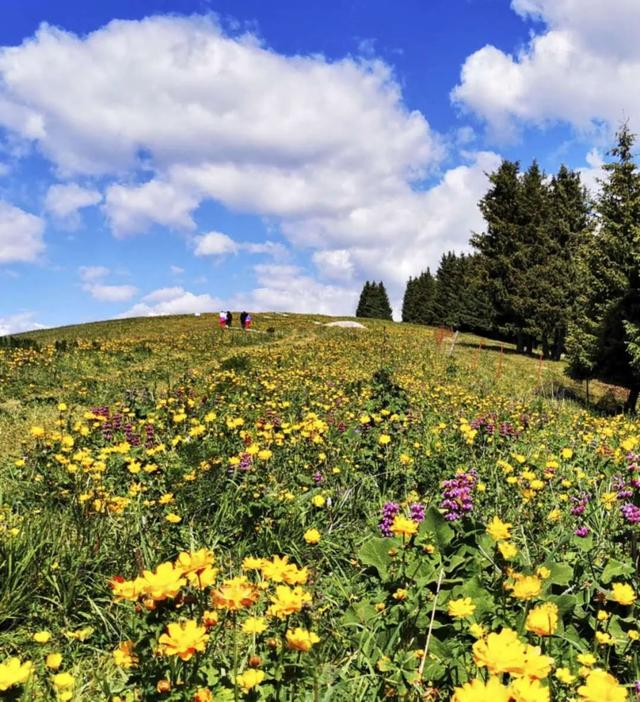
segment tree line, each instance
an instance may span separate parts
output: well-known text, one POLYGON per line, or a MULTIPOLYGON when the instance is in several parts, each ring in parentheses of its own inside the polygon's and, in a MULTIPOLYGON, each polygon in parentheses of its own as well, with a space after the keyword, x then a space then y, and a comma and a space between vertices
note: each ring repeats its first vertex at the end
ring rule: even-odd
MULTIPOLYGON (((617 132, 610 163, 604 164, 598 192, 591 198, 578 173, 563 166, 549 178, 535 161, 524 171, 518 162, 506 160, 489 177, 489 189, 478 204, 486 225, 483 232, 471 234, 472 254, 444 253, 435 274, 428 269, 407 281, 402 308, 402 322, 441 325, 513 341, 520 353, 540 352, 547 358, 567 360, 567 374, 578 380, 598 379, 630 388, 626 409, 634 411, 640 390, 640 173, 632 152, 636 137, 625 123, 617 132)), ((358 316, 391 318, 391 310, 383 283, 366 283, 358 307, 358 316)))

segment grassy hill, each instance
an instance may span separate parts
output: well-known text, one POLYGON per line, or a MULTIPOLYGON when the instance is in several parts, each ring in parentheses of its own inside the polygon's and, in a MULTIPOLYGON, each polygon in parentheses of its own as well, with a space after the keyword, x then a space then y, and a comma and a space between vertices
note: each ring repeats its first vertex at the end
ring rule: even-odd
MULTIPOLYGON (((256 314, 252 332, 219 330, 216 315, 129 319, 39 331, 19 336, 21 347, 0 346, 0 689, 29 700, 248 700, 445 699, 494 699, 500 690, 482 690, 487 670, 502 673, 504 694, 520 699, 575 698, 580 681, 611 688, 636 681, 634 574, 639 561, 633 527, 640 493, 633 479, 640 428, 630 417, 605 415, 584 405, 583 388, 566 380, 562 364, 517 355, 511 346, 464 334, 454 337, 436 329, 364 319, 365 329, 327 327, 328 316, 256 314), (590 678, 589 665, 609 671, 612 679, 590 678), (552 666, 568 671, 557 679, 552 666)), ((591 403, 616 404, 625 399, 621 390, 595 385, 591 403)))

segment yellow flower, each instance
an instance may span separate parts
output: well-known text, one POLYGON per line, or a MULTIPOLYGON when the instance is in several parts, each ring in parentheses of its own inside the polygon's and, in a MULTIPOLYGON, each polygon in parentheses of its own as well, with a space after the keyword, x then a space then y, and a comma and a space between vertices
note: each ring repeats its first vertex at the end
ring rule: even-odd
POLYGON ((608 599, 612 600, 622 605, 630 605, 634 603, 637 598, 636 594, 632 586, 624 583, 612 583, 612 592, 608 599))
POLYGON ((193 655, 198 652, 204 652, 208 638, 205 627, 200 625, 195 620, 188 620, 183 623, 170 623, 167 627, 167 632, 161 635, 159 639, 159 651, 165 655, 173 655, 177 656, 184 661, 190 660, 193 655))
POLYGON ((396 536, 401 536, 404 538, 411 538, 417 531, 418 527, 418 523, 400 514, 397 513, 390 528, 391 532, 396 536))
POLYGON ((176 524, 182 521, 182 517, 180 515, 173 513, 169 513, 165 516, 165 520, 169 522, 169 523, 176 524))
POLYGON ((176 597, 181 588, 187 584, 181 570, 175 568, 172 563, 167 562, 159 565, 154 572, 145 570, 139 580, 139 590, 141 594, 149 597, 156 601, 160 601, 176 597))
POLYGON ((486 634, 485 630, 483 626, 477 623, 474 623, 469 626, 469 631, 472 636, 477 639, 481 638, 486 634))
POLYGON ((503 522, 498 516, 494 516, 492 520, 487 527, 486 531, 495 541, 506 540, 510 539, 510 531, 512 527, 512 524, 503 522))
POLYGON ((518 599, 525 600, 533 599, 541 592, 542 583, 539 577, 531 575, 527 575, 517 579, 512 587, 512 595, 518 599))
POLYGON ((273 455, 271 450, 267 449, 264 449, 259 451, 257 455, 260 460, 269 460, 272 456, 273 455))
POLYGON ((320 533, 316 528, 311 528, 306 531, 303 538, 307 544, 313 545, 318 544, 321 539, 320 533))
POLYGON ((505 672, 514 672, 523 670, 525 646, 518 638, 517 633, 511 629, 505 628, 499 633, 492 632, 486 638, 476 641, 472 648, 474 660, 478 667, 487 667, 491 674, 499 674, 505 672))
POLYGON ((524 677, 512 681, 510 688, 511 698, 512 702, 550 702, 550 697, 549 688, 542 685, 539 680, 524 677))
POLYGON ((325 504, 326 500, 325 499, 322 495, 315 495, 312 499, 312 503, 315 507, 320 508, 322 508, 325 504))
POLYGON ((555 677, 561 682, 565 684, 572 684, 576 680, 576 676, 572 674, 569 669, 565 667, 562 667, 557 669, 555 673, 555 677))
POLYGON ((387 434, 381 434, 378 439, 378 443, 381 445, 386 445, 390 443, 391 441, 391 437, 387 434))
POLYGON ((517 556, 518 550, 516 546, 512 542, 508 541, 500 541, 498 544, 498 548, 503 557, 507 560, 511 560, 517 556))
POLYGON ((3 692, 14 686, 24 684, 29 678, 32 671, 33 665, 30 661, 20 662, 19 658, 15 657, 11 657, 0 663, 0 692, 3 692))
POLYGON ((206 688, 198 688, 194 694, 193 702, 214 702, 213 694, 210 689, 206 688))
POLYGON ((33 640, 38 643, 43 644, 47 643, 51 638, 51 633, 46 630, 36 632, 33 636, 33 640))
POLYGON ((613 637, 609 633, 597 631, 595 633, 595 639, 599 645, 613 645, 614 641, 613 637))
POLYGON ((539 636, 550 636, 556 632, 558 624, 558 606, 552 603, 545 603, 532 609, 529 613, 526 619, 526 627, 527 631, 537 634, 539 636))
POLYGON ((134 645, 132 640, 127 640, 119 643, 117 648, 113 652, 114 663, 118 666, 127 669, 133 667, 137 664, 138 659, 134 651, 134 645))
POLYGON ((225 608, 234 611, 253 605, 259 599, 259 594, 255 586, 247 581, 245 576, 239 576, 224 582, 219 588, 212 593, 212 600, 215 606, 219 608, 225 608))
POLYGON ((462 687, 455 688, 451 702, 508 702, 512 699, 509 689, 501 683, 499 679, 495 677, 490 677, 486 683, 480 679, 475 679, 470 682, 465 683, 462 687))
POLYGON ((75 680, 74 676, 67 672, 55 674, 51 679, 52 684, 55 689, 57 698, 61 702, 66 702, 72 698, 73 694, 73 689, 75 684, 75 680))
POLYGON ((578 694, 583 702, 624 702, 628 699, 626 689, 611 675, 604 670, 594 669, 588 674, 584 685, 578 687, 578 694))
POLYGON ((314 644, 318 643, 321 639, 315 633, 299 627, 297 627, 293 630, 287 630, 286 635, 287 645, 290 649, 304 652, 308 652, 314 644))
POLYGON ((450 600, 448 603, 448 614, 452 617, 457 619, 470 617, 475 612, 476 606, 470 597, 465 597, 454 600, 450 600))
POLYGON ((590 667, 594 665, 596 661, 596 659, 594 655, 590 653, 577 654, 577 660, 581 665, 585 666, 590 667))
POLYGON ((608 620, 609 616, 610 616, 609 613, 603 610, 599 610, 597 613, 597 620, 601 622, 604 621, 608 620))
POLYGON ((403 601, 407 599, 408 595, 408 590, 403 588, 399 588, 393 593, 392 597, 397 601, 403 601))
POLYGON ((267 629, 267 624, 265 619, 261 617, 250 617, 244 621, 241 628, 244 633, 249 634, 259 634, 263 632, 267 629))
POLYGON ((294 613, 300 612, 304 606, 311 603, 312 599, 310 594, 305 591, 302 587, 298 586, 292 588, 285 585, 280 585, 276 587, 276 595, 271 597, 271 605, 268 611, 271 616, 275 616, 282 619, 294 613))
POLYGON ((46 667, 52 670, 57 670, 60 666, 62 662, 63 657, 61 653, 58 652, 48 653, 45 662, 46 667))
POLYGON ((568 460, 572 458, 573 456, 573 450, 570 448, 563 448, 561 452, 561 455, 563 459, 568 460))
POLYGON ((256 669, 249 668, 241 674, 236 676, 235 683, 246 693, 261 683, 264 679, 265 675, 264 671, 256 669))
POLYGON ((264 559, 255 557, 248 556, 243 559, 242 565, 242 570, 259 570, 263 567, 264 559))

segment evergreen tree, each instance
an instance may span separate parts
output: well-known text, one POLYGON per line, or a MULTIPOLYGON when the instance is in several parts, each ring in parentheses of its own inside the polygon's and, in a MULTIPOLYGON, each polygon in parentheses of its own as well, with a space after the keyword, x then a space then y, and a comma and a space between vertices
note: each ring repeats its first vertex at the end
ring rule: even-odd
POLYGON ((489 176, 491 188, 478 204, 486 222, 486 232, 472 235, 471 243, 482 256, 485 273, 486 289, 494 315, 494 322, 498 332, 516 335, 518 348, 521 352, 525 347, 524 333, 517 303, 521 277, 520 267, 526 264, 527 257, 522 247, 522 223, 523 219, 522 206, 523 202, 519 163, 505 160, 496 171, 489 176))
POLYGON ((383 283, 379 283, 366 281, 362 290, 356 312, 356 317, 392 319, 392 313, 387 293, 383 283))
POLYGON ((392 320, 392 311, 386 289, 382 281, 377 284, 375 291, 375 317, 382 319, 392 320))
POLYGON ((590 204, 586 189, 581 182, 579 173, 570 171, 563 165, 551 181, 549 191, 550 198, 547 231, 548 249, 540 271, 537 289, 538 297, 534 312, 535 325, 539 331, 545 356, 549 355, 558 361, 563 350, 569 321, 580 291, 581 281, 578 272, 578 253, 590 236, 591 226, 590 204))
POLYGON ((458 329, 462 326, 464 306, 462 297, 464 288, 464 272, 465 266, 464 257, 457 257, 454 252, 447 252, 442 256, 436 276, 437 282, 435 301, 435 316, 438 323, 450 327, 458 329))
POLYGON ((356 311, 356 317, 372 317, 372 295, 373 297, 372 284, 368 281, 366 281, 361 292, 358 305, 356 311))
POLYGON ((617 133, 617 143, 610 153, 616 160, 603 166, 605 172, 600 194, 596 201, 598 228, 583 246, 579 260, 581 291, 578 312, 570 324, 567 346, 569 363, 568 373, 577 379, 595 377, 630 388, 626 409, 634 411, 640 391, 640 227, 640 176, 632 154, 635 137, 625 123, 617 133))
POLYGON ((435 313, 434 309, 436 292, 436 282, 429 269, 428 269, 416 278, 410 278, 407 284, 403 301, 402 316, 402 322, 408 322, 429 325, 434 323, 435 319, 435 313))

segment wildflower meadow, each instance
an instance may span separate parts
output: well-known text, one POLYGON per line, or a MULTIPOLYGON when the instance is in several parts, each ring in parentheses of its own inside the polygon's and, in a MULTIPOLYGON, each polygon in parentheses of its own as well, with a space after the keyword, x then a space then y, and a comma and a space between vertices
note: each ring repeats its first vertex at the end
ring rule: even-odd
POLYGON ((515 354, 509 345, 421 326, 364 319, 364 329, 327 327, 321 316, 256 314, 252 332, 220 329, 214 315, 128 320, 37 332, 7 340, 0 351, 0 700, 220 702, 415 700, 466 702, 619 702, 636 699, 640 688, 638 598, 640 499, 640 426, 634 418, 614 411, 620 401, 616 388, 592 384, 588 403, 582 386, 563 377, 563 364, 515 354))

